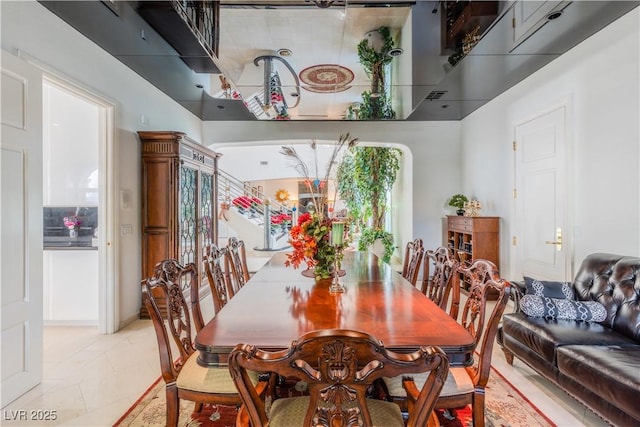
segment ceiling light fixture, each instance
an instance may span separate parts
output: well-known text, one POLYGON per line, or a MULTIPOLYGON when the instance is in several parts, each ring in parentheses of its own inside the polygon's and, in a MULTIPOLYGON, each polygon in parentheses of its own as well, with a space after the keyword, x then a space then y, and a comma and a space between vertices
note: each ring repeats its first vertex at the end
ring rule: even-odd
POLYGON ((293 51, 287 48, 281 48, 276 51, 277 54, 282 57, 289 57, 293 55, 293 51))
POLYGON ((545 16, 548 21, 554 20, 560 17, 563 13, 563 11, 559 10, 561 11, 556 11, 552 12, 545 16))

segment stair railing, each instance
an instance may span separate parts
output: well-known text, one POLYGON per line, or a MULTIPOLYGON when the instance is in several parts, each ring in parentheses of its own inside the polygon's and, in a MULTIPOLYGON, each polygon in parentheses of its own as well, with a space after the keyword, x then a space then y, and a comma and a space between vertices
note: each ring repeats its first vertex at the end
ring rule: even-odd
MULTIPOLYGON (((218 190, 220 206, 226 209, 234 207, 240 210, 254 220, 259 226, 263 227, 264 239, 264 250, 279 250, 273 248, 271 242, 271 236, 274 232, 271 226, 271 216, 283 213, 288 215, 293 219, 293 209, 267 197, 260 189, 259 187, 253 186, 249 182, 241 180, 222 170, 218 170, 218 190), (243 196, 256 201, 249 208, 244 208, 234 205, 234 201, 243 196), (268 205, 264 202, 269 200, 268 205)), ((282 230, 283 233, 288 231, 292 223, 291 220, 286 230, 282 230)))

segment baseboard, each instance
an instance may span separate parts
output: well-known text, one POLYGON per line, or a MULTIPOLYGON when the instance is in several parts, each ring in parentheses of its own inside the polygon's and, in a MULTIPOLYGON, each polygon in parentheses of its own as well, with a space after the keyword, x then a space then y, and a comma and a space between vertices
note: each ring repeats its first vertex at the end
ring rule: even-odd
POLYGON ((43 320, 43 326, 93 326, 98 327, 98 321, 96 320, 43 320))

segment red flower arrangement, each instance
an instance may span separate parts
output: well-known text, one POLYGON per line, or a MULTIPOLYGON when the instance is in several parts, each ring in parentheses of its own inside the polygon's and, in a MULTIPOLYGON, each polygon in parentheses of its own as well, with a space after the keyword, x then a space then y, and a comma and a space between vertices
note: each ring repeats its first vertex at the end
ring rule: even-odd
MULTIPOLYGON (((293 251, 287 254, 285 265, 297 268, 304 262, 308 268, 315 268, 315 279, 325 279, 331 277, 332 270, 337 253, 336 248, 331 241, 331 233, 333 221, 332 215, 333 209, 329 206, 328 185, 333 164, 337 162, 342 148, 356 146, 358 138, 351 138, 349 134, 343 134, 339 139, 329 160, 324 179, 312 178, 308 168, 293 146, 283 146, 281 153, 295 162, 295 167, 303 177, 305 184, 312 196, 314 209, 312 213, 305 212, 298 217, 298 224, 293 226, 290 231, 290 241, 293 251)), ((312 141, 311 147, 315 152, 316 142, 312 141)), ((340 246, 344 247, 348 244, 345 239, 340 246)), ((316 160, 316 177, 318 175, 316 160)))
POLYGON ((281 214, 273 215, 271 218, 271 225, 275 225, 285 224, 292 220, 291 216, 285 213, 279 213, 281 214))

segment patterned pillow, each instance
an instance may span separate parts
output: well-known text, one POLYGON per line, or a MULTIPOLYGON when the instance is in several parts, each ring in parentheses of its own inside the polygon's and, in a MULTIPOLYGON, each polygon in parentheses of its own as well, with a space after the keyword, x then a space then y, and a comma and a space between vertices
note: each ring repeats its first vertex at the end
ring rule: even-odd
POLYGON ((574 300, 574 292, 572 283, 568 282, 564 282, 544 281, 535 279, 525 276, 524 279, 526 287, 526 294, 552 298, 574 300))
POLYGON ((527 315, 531 317, 539 317, 575 320, 590 322, 601 322, 605 320, 607 313, 605 307, 600 303, 596 301, 576 301, 568 299, 559 299, 533 295, 524 295, 520 301, 520 309, 527 315))

